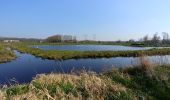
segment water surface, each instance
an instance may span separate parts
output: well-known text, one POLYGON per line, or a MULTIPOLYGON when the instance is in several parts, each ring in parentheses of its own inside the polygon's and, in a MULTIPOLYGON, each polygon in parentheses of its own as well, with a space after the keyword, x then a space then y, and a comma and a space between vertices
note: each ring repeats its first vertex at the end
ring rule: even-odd
MULTIPOLYGON (((18 82, 19 83, 26 83, 31 81, 33 77, 34 77, 38 74, 46 73, 46 74, 54 72, 55 73, 70 73, 74 71, 78 71, 82 70, 93 71, 97 73, 100 73, 107 70, 110 70, 115 67, 127 67, 135 65, 137 65, 139 61, 139 58, 129 57, 124 57, 108 58, 88 59, 79 59, 77 60, 73 59, 61 61, 49 60, 45 59, 37 58, 32 55, 28 54, 22 54, 16 51, 15 52, 18 58, 15 58, 17 59, 10 62, 1 64, 0 65, 0 84, 6 84, 18 82)), ((146 58, 151 61, 152 63, 165 64, 163 63, 170 64, 170 56, 152 56, 146 58)))
POLYGON ((31 47, 38 48, 39 48, 43 50, 69 50, 84 51, 119 51, 134 50, 145 50, 150 48, 142 47, 132 47, 128 46, 112 45, 35 45, 37 46, 33 46, 31 47))

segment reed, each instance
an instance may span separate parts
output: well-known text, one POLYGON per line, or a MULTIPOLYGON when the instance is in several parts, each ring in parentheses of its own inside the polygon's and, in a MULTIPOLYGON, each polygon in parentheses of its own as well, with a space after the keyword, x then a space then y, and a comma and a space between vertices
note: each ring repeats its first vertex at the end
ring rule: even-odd
POLYGON ((154 71, 155 65, 150 62, 149 59, 148 60, 146 55, 141 55, 139 58, 139 62, 140 62, 138 66, 138 69, 145 73, 147 74, 145 75, 149 75, 147 76, 152 77, 154 75, 154 71))

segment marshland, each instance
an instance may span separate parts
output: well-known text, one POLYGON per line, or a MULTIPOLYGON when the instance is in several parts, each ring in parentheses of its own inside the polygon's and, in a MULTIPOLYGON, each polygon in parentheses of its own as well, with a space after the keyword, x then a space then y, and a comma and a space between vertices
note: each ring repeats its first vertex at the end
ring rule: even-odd
POLYGON ((170 13, 169 8, 170 1, 166 0, 0 0, 0 83, 0 100, 170 100, 170 38, 169 34, 170 30, 170 13))
POLYGON ((168 47, 153 46, 139 47, 129 46, 133 44, 128 42, 127 43, 128 45, 115 44, 111 45, 92 43, 94 44, 88 43, 84 44, 78 43, 71 43, 67 42, 63 43, 51 43, 47 41, 43 43, 33 42, 28 42, 20 41, 22 42, 1 43, 2 50, 6 51, 14 59, 9 59, 10 62, 0 64, 1 76, 0 75, 1 91, 0 98, 5 100, 6 99, 15 99, 19 100, 24 99, 31 99, 36 100, 47 99, 51 100, 62 99, 109 99, 109 100, 114 99, 120 100, 129 99, 169 99, 170 73, 169 65, 170 57, 170 48, 168 47))
POLYGON ((0 63, 3 63, 8 62, 14 59, 15 59, 16 56, 15 55, 12 51, 12 50, 9 49, 11 48, 7 48, 2 44, 0 44, 0 63))

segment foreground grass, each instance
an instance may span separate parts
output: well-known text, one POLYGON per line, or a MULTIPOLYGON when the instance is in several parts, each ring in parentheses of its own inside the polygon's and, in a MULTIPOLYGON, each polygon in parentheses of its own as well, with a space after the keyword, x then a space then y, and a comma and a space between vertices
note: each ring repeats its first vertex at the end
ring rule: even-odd
POLYGON ((0 44, 0 63, 2 63, 10 61, 14 59, 15 59, 15 55, 11 50, 7 49, 4 45, 0 44))
POLYGON ((11 87, 7 89, 2 90, 1 92, 0 99, 2 100, 4 99, 17 100, 62 100, 87 100, 85 99, 92 100, 98 100, 105 99, 110 100, 115 99, 119 100, 120 99, 125 99, 127 100, 135 97, 131 91, 132 90, 128 89, 122 85, 111 81, 109 78, 104 77, 100 77, 94 74, 92 74, 82 73, 82 74, 78 76, 76 75, 60 74, 40 75, 35 78, 30 84, 26 85, 20 85, 11 87))
POLYGON ((146 72, 139 70, 141 69, 135 68, 131 68, 124 70, 115 71, 115 70, 111 72, 108 72, 106 75, 112 79, 112 81, 114 81, 120 83, 126 87, 132 89, 136 94, 137 95, 143 98, 151 99, 156 100, 169 100, 170 98, 170 94, 169 96, 170 90, 170 67, 168 66, 161 66, 157 68, 156 67, 154 74, 150 75, 151 74, 146 72))
POLYGON ((144 54, 149 56, 158 55, 169 55, 170 53, 170 48, 156 49, 145 50, 131 51, 69 51, 53 50, 49 50, 47 51, 36 48, 28 47, 30 46, 22 43, 17 43, 19 44, 11 44, 11 48, 12 48, 24 53, 28 53, 38 57, 49 59, 60 60, 70 59, 87 58, 101 58, 106 57, 104 58, 115 57, 136 57, 140 56, 144 54))
POLYGON ((145 62, 140 65, 142 66, 132 68, 120 69, 115 69, 109 72, 99 75, 97 75, 93 73, 82 73, 78 75, 72 74, 54 74, 44 75, 46 74, 38 75, 37 75, 36 79, 35 77, 31 83, 24 85, 19 85, 1 89, 0 95, 0 99, 3 100, 7 99, 12 100, 71 100, 126 100, 161 100, 159 99, 165 100, 169 100, 170 98, 170 67, 169 65, 159 66, 154 66, 154 67, 145 62))

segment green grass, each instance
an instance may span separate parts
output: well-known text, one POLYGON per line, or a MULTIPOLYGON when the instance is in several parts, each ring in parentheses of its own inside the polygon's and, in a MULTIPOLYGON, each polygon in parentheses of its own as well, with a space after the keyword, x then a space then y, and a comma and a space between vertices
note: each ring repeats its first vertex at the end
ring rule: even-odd
POLYGON ((34 42, 30 43, 32 42, 27 42, 28 46, 29 44, 34 45, 120 45, 129 46, 132 44, 128 42, 122 42, 118 43, 114 42, 104 42, 100 41, 102 42, 94 41, 92 42, 64 42, 52 43, 46 42, 40 43, 34 42))
POLYGON ((131 51, 71 51, 67 50, 69 51, 55 50, 49 50, 47 51, 36 48, 29 47, 29 45, 23 43, 20 43, 16 44, 12 44, 11 47, 12 48, 19 51, 24 53, 28 53, 38 57, 49 59, 60 60, 70 59, 87 58, 101 58, 106 57, 104 58, 115 57, 137 57, 143 55, 153 56, 156 55, 169 55, 170 53, 170 48, 156 49, 145 50, 131 51))
POLYGON ((120 83, 128 88, 132 90, 138 95, 144 95, 148 97, 146 98, 161 100, 159 99, 165 100, 169 100, 170 98, 170 94, 169 96, 170 90, 170 66, 167 66, 163 65, 165 66, 160 66, 155 68, 154 73, 151 77, 146 73, 137 68, 131 68, 124 70, 115 71, 115 70, 104 74, 112 79, 112 81, 120 83))
POLYGON ((7 49, 7 47, 0 43, 0 63, 2 63, 10 61, 14 59, 15 59, 16 56, 15 55, 12 51, 7 49))

